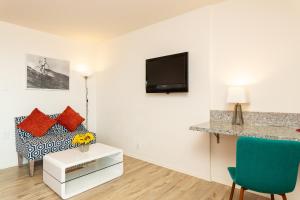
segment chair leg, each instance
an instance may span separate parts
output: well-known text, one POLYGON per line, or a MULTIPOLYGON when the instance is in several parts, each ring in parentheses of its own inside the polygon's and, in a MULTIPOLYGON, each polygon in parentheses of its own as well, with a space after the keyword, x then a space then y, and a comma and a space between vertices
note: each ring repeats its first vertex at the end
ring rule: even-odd
POLYGON ((34 160, 30 160, 28 161, 29 163, 29 176, 31 176, 31 178, 34 174, 34 160))
POLYGON ((286 194, 281 194, 283 200, 287 200, 286 194))
POLYGON ((244 193, 246 189, 243 187, 242 187, 240 191, 240 193, 239 200, 243 200, 244 198, 244 193))
POLYGON ((18 166, 21 167, 23 166, 23 157, 20 153, 16 153, 18 154, 18 166))
POLYGON ((233 197, 235 189, 235 182, 233 182, 232 185, 230 196, 229 200, 233 200, 233 197))
POLYGON ((275 200, 274 195, 275 194, 271 194, 271 200, 275 200))

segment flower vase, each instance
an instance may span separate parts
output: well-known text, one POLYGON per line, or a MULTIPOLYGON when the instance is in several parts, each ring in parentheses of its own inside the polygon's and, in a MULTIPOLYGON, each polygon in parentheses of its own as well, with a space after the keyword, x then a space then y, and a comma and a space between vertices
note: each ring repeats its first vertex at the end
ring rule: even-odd
POLYGON ((82 152, 88 152, 89 150, 89 146, 91 145, 87 144, 84 144, 79 146, 79 150, 82 152))

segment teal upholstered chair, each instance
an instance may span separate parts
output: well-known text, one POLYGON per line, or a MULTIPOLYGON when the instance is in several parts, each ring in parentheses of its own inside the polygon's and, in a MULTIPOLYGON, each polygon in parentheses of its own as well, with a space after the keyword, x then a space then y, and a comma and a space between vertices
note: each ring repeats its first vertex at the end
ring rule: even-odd
POLYGON ((300 142, 279 140, 272 140, 255 138, 245 137, 240 137, 237 142, 237 148, 236 167, 229 167, 228 169, 233 182, 230 196, 230 200, 232 200, 235 188, 235 184, 241 185, 240 196, 240 200, 243 200, 245 190, 249 189, 258 192, 271 194, 271 199, 274 200, 274 194, 281 195, 284 200, 286 200, 286 193, 292 192, 294 190, 296 183, 300 158, 300 142))

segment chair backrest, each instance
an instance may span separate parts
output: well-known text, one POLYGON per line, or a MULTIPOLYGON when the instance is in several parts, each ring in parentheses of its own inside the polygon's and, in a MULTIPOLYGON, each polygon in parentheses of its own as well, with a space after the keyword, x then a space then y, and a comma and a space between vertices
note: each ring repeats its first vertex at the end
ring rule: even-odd
POLYGON ((236 183, 246 188, 259 192, 277 194, 282 194, 291 192, 294 190, 296 183, 300 158, 300 142, 293 141, 275 140, 264 139, 245 137, 240 137, 237 142, 237 148, 236 183))
MULTIPOLYGON (((23 139, 24 140, 26 140, 34 137, 29 133, 24 131, 18 128, 17 129, 17 125, 21 123, 27 116, 20 116, 22 117, 17 117, 15 118, 15 122, 16 138, 19 137, 23 139)), ((66 128, 61 125, 57 123, 52 127, 50 128, 46 135, 54 135, 66 133, 70 132, 66 129, 66 128)), ((78 131, 87 132, 87 130, 82 124, 75 130, 78 131)), ((53 114, 48 116, 53 119, 57 118, 59 114, 53 114)))

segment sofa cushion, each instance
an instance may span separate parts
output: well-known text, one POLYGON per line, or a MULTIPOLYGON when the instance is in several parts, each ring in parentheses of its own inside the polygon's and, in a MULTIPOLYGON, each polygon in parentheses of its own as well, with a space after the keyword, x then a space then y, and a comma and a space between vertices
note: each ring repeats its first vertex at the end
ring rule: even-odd
POLYGON ((67 108, 60 114, 56 120, 57 120, 57 123, 61 124, 63 126, 67 129, 72 132, 76 130, 77 128, 85 119, 82 117, 75 111, 69 106, 67 106, 67 108))
MULTIPOLYGON (((63 134, 71 132, 63 126, 57 123, 52 127, 51 127, 46 135, 58 135, 63 134)), ((81 125, 77 127, 77 129, 73 132, 88 132, 88 131, 81 123, 81 125)))
POLYGON ((27 117, 17 126, 18 128, 31 134, 36 137, 40 137, 46 134, 51 127, 56 123, 56 121, 43 113, 39 109, 35 108, 28 117, 27 117))
MULTIPOLYGON (((53 135, 46 135, 42 137, 37 137, 29 138, 25 141, 24 146, 25 144, 25 148, 21 149, 24 151, 22 153, 25 158, 29 160, 37 160, 42 159, 43 156, 49 153, 56 152, 68 149, 77 147, 79 145, 73 145, 72 142, 73 138, 75 137, 76 133, 83 133, 80 131, 78 131, 73 132, 69 132, 61 134, 53 135)), ((91 133, 95 135, 95 139, 96 137, 95 133, 91 133)), ((93 143, 97 142, 96 141, 96 140, 92 142, 93 143)))

